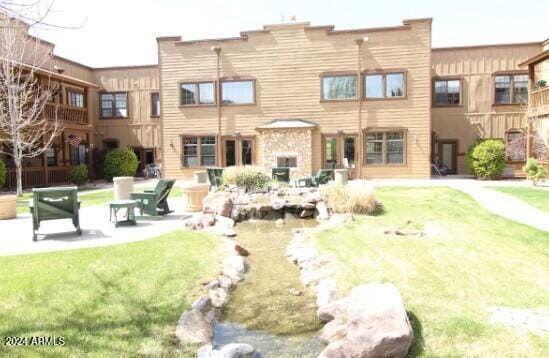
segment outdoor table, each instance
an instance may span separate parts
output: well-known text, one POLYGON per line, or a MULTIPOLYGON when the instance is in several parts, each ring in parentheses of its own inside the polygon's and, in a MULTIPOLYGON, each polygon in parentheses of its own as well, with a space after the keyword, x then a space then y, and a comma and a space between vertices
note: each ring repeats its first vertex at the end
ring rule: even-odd
POLYGON ((131 225, 136 225, 135 213, 135 209, 137 206, 137 201, 133 200, 116 200, 108 202, 110 217, 110 222, 112 222, 112 217, 114 213, 114 217, 115 227, 118 227, 122 223, 127 223, 131 225), (122 209, 126 209, 126 219, 121 221, 118 220, 118 211, 122 209))

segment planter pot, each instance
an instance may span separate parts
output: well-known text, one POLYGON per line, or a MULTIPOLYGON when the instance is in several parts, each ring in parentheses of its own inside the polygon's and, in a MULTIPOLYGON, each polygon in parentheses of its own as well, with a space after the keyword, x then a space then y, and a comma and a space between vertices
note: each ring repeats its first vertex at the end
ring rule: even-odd
POLYGON ((0 197, 0 220, 6 219, 10 219, 15 218, 17 213, 16 208, 16 202, 17 196, 13 195, 3 195, 1 196, 0 197))
POLYGON ((113 177, 114 195, 114 200, 126 200, 130 199, 130 195, 133 191, 134 183, 134 177, 113 177))
POLYGON ((208 195, 209 189, 209 184, 205 183, 198 183, 194 184, 189 184, 182 186, 182 193, 184 204, 183 210, 187 212, 193 212, 202 211, 203 207, 203 202, 204 198, 208 195))

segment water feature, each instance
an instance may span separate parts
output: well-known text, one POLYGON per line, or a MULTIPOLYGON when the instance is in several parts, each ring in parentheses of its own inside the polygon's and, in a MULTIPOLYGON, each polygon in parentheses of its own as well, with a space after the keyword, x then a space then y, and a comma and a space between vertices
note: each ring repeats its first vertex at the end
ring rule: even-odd
POLYGON ((275 221, 267 220, 247 221, 237 225, 238 236, 236 241, 252 253, 246 258, 251 270, 244 282, 240 283, 232 295, 230 303, 225 307, 220 322, 214 328, 214 348, 233 342, 248 343, 255 347, 260 357, 315 357, 323 350, 323 345, 316 337, 316 333, 322 327, 316 316, 316 307, 314 293, 302 286, 299 277, 299 269, 286 259, 286 247, 291 239, 293 228, 317 226, 316 220, 289 219, 282 225, 276 226, 275 221))

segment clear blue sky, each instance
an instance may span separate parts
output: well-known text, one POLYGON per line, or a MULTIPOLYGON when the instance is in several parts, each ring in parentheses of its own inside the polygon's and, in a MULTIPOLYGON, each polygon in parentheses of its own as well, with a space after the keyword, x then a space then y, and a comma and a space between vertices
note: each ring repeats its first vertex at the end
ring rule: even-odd
POLYGON ((144 64, 157 63, 155 36, 168 35, 180 35, 187 39, 237 36, 240 30, 260 29, 263 24, 280 23, 283 15, 287 20, 294 15, 298 21, 308 21, 315 25, 335 25, 337 29, 343 29, 400 25, 403 18, 433 17, 433 47, 518 42, 541 41, 549 37, 549 0, 501 0, 497 1, 477 0, 375 0, 281 0, 273 1, 251 0, 173 0, 135 1, 125 0, 56 0, 49 21, 60 25, 78 25, 87 18, 83 27, 75 30, 49 30, 39 35, 56 44, 56 53, 94 67, 103 66, 144 64))

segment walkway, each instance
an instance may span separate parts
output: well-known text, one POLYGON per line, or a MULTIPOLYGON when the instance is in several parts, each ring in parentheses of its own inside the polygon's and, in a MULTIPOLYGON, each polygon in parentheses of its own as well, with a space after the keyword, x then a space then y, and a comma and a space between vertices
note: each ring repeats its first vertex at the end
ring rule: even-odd
POLYGON ((484 208, 495 214, 506 218, 535 228, 542 231, 549 232, 549 214, 527 204, 527 203, 508 194, 486 188, 488 186, 515 186, 524 187, 529 186, 529 182, 522 180, 518 181, 479 181, 471 179, 453 178, 446 179, 409 179, 411 180, 401 179, 373 180, 370 182, 375 186, 411 186, 415 187, 428 186, 446 186, 463 192, 468 194, 484 208))

